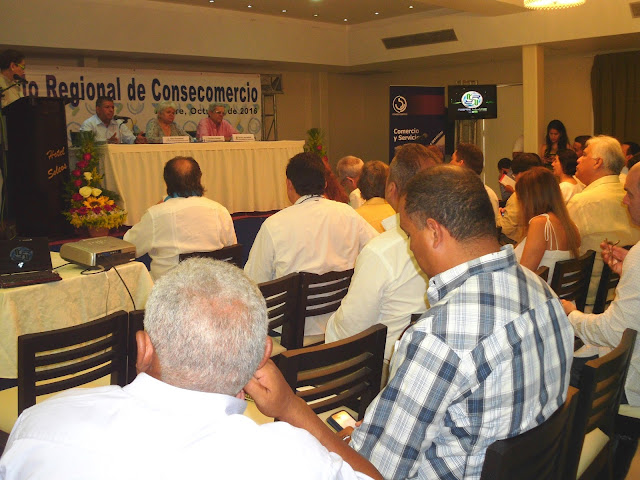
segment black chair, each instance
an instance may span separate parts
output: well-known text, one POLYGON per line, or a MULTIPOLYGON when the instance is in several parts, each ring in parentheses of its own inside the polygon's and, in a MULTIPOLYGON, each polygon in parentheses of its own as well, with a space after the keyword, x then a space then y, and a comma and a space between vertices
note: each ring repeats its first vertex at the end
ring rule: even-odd
POLYGON ((126 386, 127 375, 128 314, 122 310, 100 319, 80 325, 47 332, 23 335, 18 338, 18 414, 36 403, 36 397, 73 388, 110 375, 112 385, 126 386))
MULTIPOLYGON (((594 303, 592 313, 597 314, 604 312, 613 299, 613 294, 620 280, 620 276, 611 270, 609 266, 604 262, 603 268, 594 303)), ((630 245, 622 247, 628 250, 633 246, 630 245)))
POLYGON ((317 414, 347 405, 355 410, 361 419, 367 407, 380 391, 387 327, 381 324, 377 324, 354 336, 333 343, 287 351, 282 354, 278 365, 285 379, 297 395, 305 400, 313 410, 317 414))
POLYGON ((595 251, 589 250, 583 255, 577 258, 556 262, 554 273, 550 286, 561 299, 571 300, 575 302, 578 310, 584 311, 592 271, 595 258, 595 251))
MULTIPOLYGON (((347 293, 354 270, 350 269, 345 271, 337 272, 328 272, 322 275, 305 272, 301 272, 301 278, 300 297, 297 316, 302 325, 297 344, 302 341, 304 345, 309 345, 308 338, 304 340, 304 318, 331 313, 338 309, 342 300, 347 293)), ((311 344, 323 343, 323 338, 313 338, 311 344)), ((311 337, 324 337, 322 335, 311 337)))
POLYGON ((549 267, 545 266, 540 266, 535 272, 538 276, 546 282, 548 281, 549 271, 549 267))
POLYGON ((129 312, 129 317, 127 357, 127 378, 126 383, 129 384, 136 378, 137 374, 136 366, 137 356, 136 332, 144 329, 144 310, 136 310, 129 312))
POLYGON ((242 252, 243 248, 242 244, 234 244, 236 245, 227 246, 215 251, 185 253, 179 255, 179 261, 182 261, 188 258, 197 257, 212 258, 210 259, 225 261, 233 264, 240 268, 242 267, 242 262, 243 254, 242 252))
MULTIPOLYGON (((304 324, 297 321, 297 315, 301 277, 299 273, 292 273, 283 277, 267 282, 262 283, 258 285, 266 302, 268 311, 270 335, 274 336, 278 335, 275 329, 281 327, 280 342, 281 347, 288 350, 302 347, 302 341, 304 330, 304 324)), ((275 351, 276 346, 274 343, 274 354, 281 353, 275 351)))
POLYGON ((570 430, 575 414, 578 398, 578 390, 570 386, 566 401, 551 417, 538 426, 519 435, 506 439, 496 441, 487 448, 480 480, 536 480, 540 479, 551 480, 563 480, 565 465, 565 458, 570 430))
POLYGON ((582 370, 579 387, 580 394, 567 451, 567 467, 565 471, 565 478, 574 478, 585 479, 598 478, 604 473, 604 477, 611 479, 613 474, 612 468, 613 438, 616 417, 622 396, 627 373, 637 334, 636 330, 626 329, 618 346, 605 356, 587 362, 582 370))

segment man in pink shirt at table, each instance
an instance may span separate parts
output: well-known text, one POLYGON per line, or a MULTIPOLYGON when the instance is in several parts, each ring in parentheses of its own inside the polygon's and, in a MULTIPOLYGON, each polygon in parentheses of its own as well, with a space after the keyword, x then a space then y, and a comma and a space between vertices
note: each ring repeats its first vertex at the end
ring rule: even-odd
POLYGON ((204 136, 224 136, 225 141, 229 141, 232 135, 239 133, 228 121, 224 120, 224 117, 226 113, 224 105, 213 103, 209 105, 208 112, 208 117, 201 120, 198 125, 196 137, 200 140, 204 136))

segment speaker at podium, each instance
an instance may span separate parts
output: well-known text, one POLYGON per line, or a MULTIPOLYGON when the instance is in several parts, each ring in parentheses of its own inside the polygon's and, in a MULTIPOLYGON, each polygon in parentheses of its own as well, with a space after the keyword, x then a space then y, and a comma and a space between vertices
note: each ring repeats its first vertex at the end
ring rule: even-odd
POLYGON ((23 97, 6 106, 1 112, 6 119, 7 157, 6 169, 3 173, 6 192, 5 220, 15 224, 18 236, 37 236, 58 237, 67 235, 72 231, 72 227, 61 213, 67 206, 63 200, 64 186, 70 175, 66 128, 66 119, 65 106, 70 100, 66 98, 46 97, 23 97))

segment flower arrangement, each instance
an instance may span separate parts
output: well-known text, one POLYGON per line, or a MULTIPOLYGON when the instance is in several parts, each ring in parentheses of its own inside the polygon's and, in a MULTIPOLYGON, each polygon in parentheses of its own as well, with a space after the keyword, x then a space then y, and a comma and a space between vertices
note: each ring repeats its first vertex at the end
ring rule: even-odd
POLYGON ((303 146, 305 152, 311 152, 315 153, 322 159, 324 163, 328 165, 327 151, 323 144, 324 144, 324 132, 320 129, 314 127, 307 131, 307 138, 304 147, 303 146))
POLYGON ((100 157, 95 148, 94 135, 90 133, 83 133, 81 145, 76 154, 79 155, 80 160, 76 163, 75 169, 71 171, 71 178, 66 186, 66 191, 69 198, 70 208, 62 213, 75 228, 85 227, 91 229, 116 228, 122 225, 126 219, 128 213, 114 203, 119 199, 119 194, 100 188, 104 176, 98 170, 100 157))

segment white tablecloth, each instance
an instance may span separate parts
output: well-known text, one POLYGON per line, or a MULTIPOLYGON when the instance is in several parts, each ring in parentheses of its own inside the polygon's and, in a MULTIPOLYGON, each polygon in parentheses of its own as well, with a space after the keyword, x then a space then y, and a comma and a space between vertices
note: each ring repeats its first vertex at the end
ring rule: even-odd
MULTIPOLYGON (((94 320, 119 310, 130 311, 134 309, 130 298, 118 275, 113 270, 91 275, 80 275, 84 268, 74 265, 67 265, 56 270, 64 280, 56 282, 0 290, 0 378, 17 378, 17 339, 20 335, 57 329, 76 325, 94 320)), ((137 262, 130 262, 116 267, 131 292, 137 309, 143 309, 153 284, 151 277, 144 264, 137 262)), ((66 263, 56 252, 51 253, 53 267, 66 263)))
POLYGON ((163 178, 163 170, 165 162, 176 156, 192 156, 199 164, 203 173, 203 184, 206 190, 205 196, 222 204, 232 213, 237 212, 269 211, 284 208, 290 204, 286 194, 286 166, 290 158, 303 151, 304 141, 284 141, 272 142, 262 141, 258 142, 230 142, 210 143, 127 145, 108 145, 104 158, 105 187, 118 192, 123 200, 123 206, 128 212, 127 224, 132 225, 138 222, 146 209, 162 200, 166 195, 166 188, 163 178))

